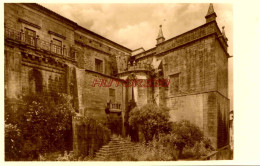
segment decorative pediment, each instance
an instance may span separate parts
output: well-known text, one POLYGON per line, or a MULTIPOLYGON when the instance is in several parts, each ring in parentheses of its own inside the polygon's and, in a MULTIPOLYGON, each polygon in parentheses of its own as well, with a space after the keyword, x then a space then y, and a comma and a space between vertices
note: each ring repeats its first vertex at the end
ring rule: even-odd
POLYGON ((21 18, 18 18, 18 21, 26 24, 36 28, 39 29, 41 29, 41 26, 38 25, 28 21, 21 18))

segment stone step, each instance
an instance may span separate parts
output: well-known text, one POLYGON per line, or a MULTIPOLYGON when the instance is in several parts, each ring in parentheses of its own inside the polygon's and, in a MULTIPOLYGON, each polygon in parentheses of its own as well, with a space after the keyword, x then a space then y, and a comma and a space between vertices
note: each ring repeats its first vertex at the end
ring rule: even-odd
POLYGON ((128 153, 132 151, 137 148, 135 148, 133 147, 133 143, 128 141, 129 140, 123 140, 116 137, 112 137, 110 141, 107 145, 105 145, 97 152, 96 153, 96 160, 103 160, 108 157, 113 160, 120 156, 126 156, 127 154, 128 153))

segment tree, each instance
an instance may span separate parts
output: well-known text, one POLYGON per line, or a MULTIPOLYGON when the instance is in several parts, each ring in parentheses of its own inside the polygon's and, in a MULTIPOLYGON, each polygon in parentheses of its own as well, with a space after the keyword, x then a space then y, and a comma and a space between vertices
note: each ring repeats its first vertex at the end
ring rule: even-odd
POLYGON ((180 159, 182 156, 182 152, 184 147, 189 146, 187 147, 192 147, 194 146, 196 142, 200 142, 203 141, 203 133, 199 128, 199 127, 193 124, 186 120, 183 120, 179 122, 174 122, 172 125, 171 131, 171 135, 173 142, 173 143, 177 148, 179 151, 179 155, 180 159))
POLYGON ((71 105, 69 97, 64 94, 59 94, 45 95, 32 95, 24 96, 22 100, 16 103, 6 100, 5 107, 5 126, 6 160, 32 160, 37 159, 39 154, 48 152, 52 151, 63 150, 72 149, 72 117, 75 112, 71 105))
POLYGON ((136 107, 130 112, 129 119, 129 123, 131 127, 140 129, 144 136, 146 141, 147 142, 152 140, 154 136, 158 137, 159 133, 164 133, 169 132, 169 116, 169 109, 166 107, 160 106, 159 108, 157 105, 152 103, 149 103, 140 108, 140 109, 136 107))

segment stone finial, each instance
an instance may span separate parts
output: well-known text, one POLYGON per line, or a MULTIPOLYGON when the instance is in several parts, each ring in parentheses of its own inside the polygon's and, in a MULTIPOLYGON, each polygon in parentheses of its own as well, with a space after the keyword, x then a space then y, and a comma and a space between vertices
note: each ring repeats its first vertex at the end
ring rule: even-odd
POLYGON ((157 44, 159 44, 165 41, 165 39, 163 35, 162 26, 161 24, 159 27, 159 31, 156 41, 157 39, 157 44))
POLYGON ((228 42, 228 39, 225 34, 225 26, 222 26, 222 34, 226 42, 227 40, 228 42))
POLYGON ((222 35, 225 36, 225 26, 222 26, 222 35))
POLYGON ((217 15, 216 14, 214 10, 213 4, 211 2, 208 9, 207 15, 205 16, 206 20, 207 23, 211 21, 216 20, 217 15))
POLYGON ((210 3, 208 10, 207 15, 210 15, 214 13, 214 8, 212 3, 210 3))

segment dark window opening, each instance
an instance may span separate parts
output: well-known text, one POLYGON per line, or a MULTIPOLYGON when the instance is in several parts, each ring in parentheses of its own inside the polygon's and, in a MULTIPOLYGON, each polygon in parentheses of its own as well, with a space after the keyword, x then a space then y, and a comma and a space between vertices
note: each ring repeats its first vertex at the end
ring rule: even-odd
POLYGON ((175 94, 179 92, 179 73, 177 74, 171 75, 170 78, 170 92, 171 94, 175 94))
POLYGON ((103 61, 98 59, 95 59, 95 71, 101 73, 103 73, 103 61))
POLYGON ((36 32, 28 28, 25 28, 25 42, 30 45, 32 46, 36 46, 35 45, 36 32))
POLYGON ((62 41, 55 39, 53 39, 52 47, 52 51, 57 54, 61 54, 62 50, 62 41))
POLYGON ((109 88, 109 97, 111 102, 114 103, 115 101, 115 89, 109 88))

